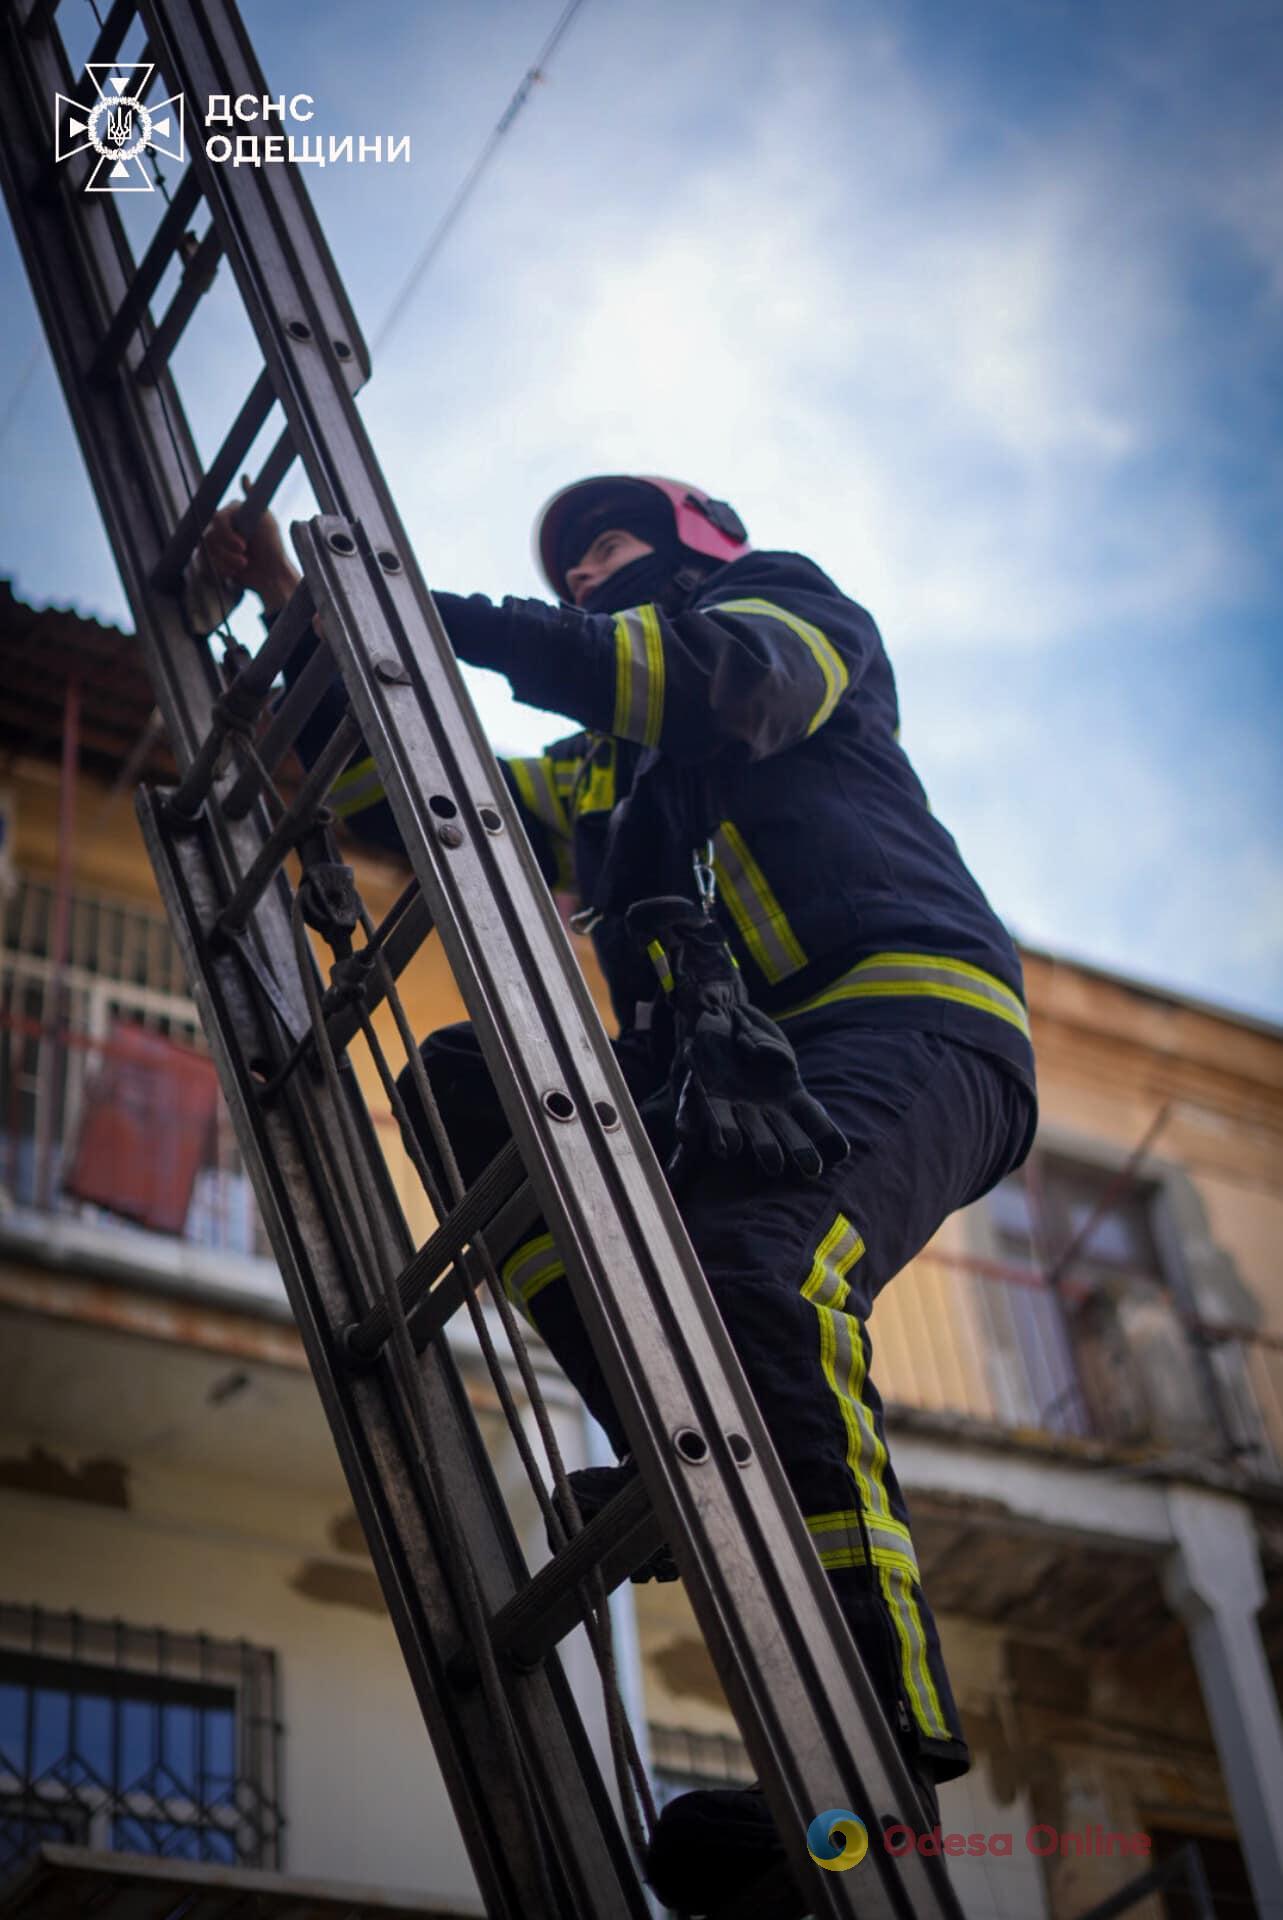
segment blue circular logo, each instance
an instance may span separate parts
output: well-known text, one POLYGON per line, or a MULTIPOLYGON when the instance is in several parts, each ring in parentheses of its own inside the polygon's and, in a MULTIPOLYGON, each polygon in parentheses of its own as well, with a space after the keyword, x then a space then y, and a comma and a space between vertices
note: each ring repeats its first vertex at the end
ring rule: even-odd
POLYGON ((858 1864, 866 1855, 869 1845, 868 1831, 863 1821, 850 1810, 831 1809, 816 1815, 807 1828, 807 1844, 812 1860, 824 1870, 834 1872, 844 1871, 858 1864))

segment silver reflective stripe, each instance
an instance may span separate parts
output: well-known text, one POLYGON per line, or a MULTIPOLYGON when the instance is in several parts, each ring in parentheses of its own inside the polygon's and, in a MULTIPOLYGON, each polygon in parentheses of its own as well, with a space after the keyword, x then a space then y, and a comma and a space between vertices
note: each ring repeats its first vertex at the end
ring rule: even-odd
POLYGON ((384 798, 385 792, 373 758, 369 757, 343 773, 332 788, 328 803, 332 812, 340 818, 345 818, 384 798))
POLYGON ((808 960, 763 872, 754 859, 737 827, 730 821, 723 821, 713 836, 714 871, 721 896, 762 976, 772 985, 803 969, 808 960))
POLYGON ((913 1713, 920 1727, 929 1738, 948 1740, 953 1736, 945 1720, 929 1665, 925 1627, 917 1600, 917 1579, 895 1565, 885 1565, 879 1568, 879 1584, 890 1611, 901 1650, 901 1670, 913 1713))
POLYGON ((504 1261, 502 1269, 504 1288, 509 1298, 529 1316, 528 1310, 531 1302, 544 1287, 565 1274, 564 1264, 556 1254, 551 1234, 543 1234, 525 1243, 504 1261))
POLYGON ((850 1291, 845 1275, 865 1252, 865 1243, 856 1229, 843 1215, 838 1214, 833 1225, 818 1247, 811 1272, 802 1289, 803 1295, 817 1305, 839 1309, 843 1307, 850 1291))
POLYGON ((521 799, 529 812, 556 836, 565 837, 569 835, 569 825, 564 806, 556 787, 552 765, 546 756, 509 759, 521 799))
POLYGON ((872 1518, 893 1519, 881 1471, 887 1458, 863 1394, 865 1363, 860 1321, 852 1314, 829 1310, 827 1314, 833 1345, 833 1376, 847 1422, 849 1439, 848 1462, 858 1485, 863 1509, 872 1518))
POLYGON ((616 695, 613 733, 648 746, 659 745, 664 710, 665 668, 662 639, 657 611, 652 604, 622 612, 615 618, 616 664, 616 695))
MULTIPOLYGON (((858 1510, 850 1510, 807 1517, 806 1524, 826 1565, 863 1565, 867 1559, 858 1510)), ((907 1526, 887 1517, 866 1516, 866 1523, 875 1561, 879 1563, 901 1565, 917 1579, 918 1564, 907 1526)))
POLYGON ((781 1021, 833 1003, 865 997, 936 997, 968 1005, 1003 1019, 1029 1038, 1030 1030, 1027 1010, 1018 995, 995 977, 968 963, 936 955, 882 952, 856 964, 833 985, 775 1017, 781 1021))
POLYGON ((843 658, 822 630, 788 610, 762 598, 748 598, 711 605, 706 611, 711 614, 722 612, 741 613, 770 618, 782 624, 803 642, 820 674, 824 688, 824 694, 807 727, 807 735, 813 733, 830 715, 849 683, 849 675, 843 658))

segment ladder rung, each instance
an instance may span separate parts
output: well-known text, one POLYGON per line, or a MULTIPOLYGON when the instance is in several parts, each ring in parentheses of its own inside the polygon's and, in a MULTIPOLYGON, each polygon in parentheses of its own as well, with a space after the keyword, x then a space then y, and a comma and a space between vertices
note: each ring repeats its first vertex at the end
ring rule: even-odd
POLYGON ((129 27, 137 12, 137 0, 115 0, 86 62, 86 66, 114 61, 122 45, 129 27))
POLYGON ((269 694, 276 675, 297 644, 302 631, 314 612, 310 588, 302 582, 274 625, 262 650, 250 659, 215 702, 213 714, 214 723, 182 781, 168 801, 173 812, 190 821, 200 812, 218 768, 228 735, 234 728, 254 723, 269 694))
MULTIPOLYGON (((387 932, 377 931, 372 943, 382 948, 390 972, 395 982, 432 932, 434 923, 427 903, 415 885, 404 909, 387 932)), ((337 1010, 327 1025, 333 1045, 340 1051, 347 1046, 360 1027, 362 1017, 381 1004, 385 996, 379 972, 372 972, 370 991, 360 1006, 349 1004, 337 1010)))
MULTIPOLYGON (((475 1278, 462 1261, 457 1261, 409 1315, 408 1326, 415 1349, 420 1352, 438 1335, 464 1300, 468 1288, 475 1284, 475 1278)), ((487 1232, 492 1243, 499 1247, 514 1246, 524 1239, 540 1216, 539 1206, 531 1188, 526 1183, 502 1209, 487 1232)))
POLYGON ((296 449, 288 427, 281 435, 269 453, 259 473, 252 482, 248 493, 240 504, 234 522, 237 531, 247 535, 261 517, 296 458, 296 449))
POLYGON ((270 833, 218 919, 218 930, 239 933, 280 865, 312 821, 330 786, 360 743, 360 730, 352 715, 347 713, 311 768, 293 802, 270 833))
MULTIPOLYGON (((527 1177, 515 1142, 509 1142, 475 1181, 409 1263, 394 1284, 403 1307, 409 1310, 415 1296, 450 1267, 469 1243, 497 1216, 527 1177)), ((343 1331, 342 1340, 350 1358, 362 1364, 374 1358, 388 1337, 392 1323, 389 1305, 381 1302, 343 1331)))
POLYGON ((214 704, 212 728, 203 741, 189 769, 169 799, 171 809, 185 819, 194 819, 202 806, 216 772, 228 734, 236 726, 251 723, 266 700, 279 665, 297 643, 298 633, 313 611, 310 589, 304 584, 299 587, 273 629, 268 644, 237 674, 214 704))
POLYGON ((185 265, 180 283, 136 371, 136 378, 143 384, 153 384, 165 369, 197 305, 212 283, 222 252, 222 242, 216 226, 212 222, 185 265))
POLYGON ((233 820, 241 819, 248 813, 262 785, 264 774, 270 775, 276 769, 329 686, 334 674, 333 662, 324 647, 319 648, 279 703, 267 728, 257 746, 257 764, 245 767, 225 798, 223 811, 233 820))
MULTIPOLYGON (((357 950, 358 958, 382 948, 395 980, 432 931, 434 922, 414 880, 404 890, 373 935, 368 947, 357 950)), ((386 996, 371 965, 368 976, 369 989, 355 1002, 345 995, 340 999, 330 987, 322 1001, 327 1011, 326 1030, 336 1055, 342 1053, 360 1028, 363 1017, 372 1012, 386 996)), ((259 1088, 260 1101, 271 1100, 315 1043, 315 1035, 310 1028, 267 1082, 259 1088)), ((504 1231, 508 1207, 495 1225, 498 1231, 504 1231)), ((464 1297, 460 1286, 455 1305, 464 1297)), ((233 791, 238 792, 245 776, 233 791)), ((435 1300, 438 1289, 428 1299, 435 1300)))
POLYGON ((90 379, 99 380, 115 371, 130 339, 144 317, 149 302, 177 248, 180 239, 200 199, 200 184, 194 168, 188 167, 110 325, 90 369, 90 379))
MULTIPOLYGON (((579 1589, 590 1574, 599 1571, 610 1591, 666 1544, 663 1530, 651 1506, 646 1487, 639 1476, 628 1483, 520 1592, 491 1618, 491 1636, 496 1652, 521 1669, 535 1667, 584 1617, 584 1605, 579 1589)), ((464 1678, 462 1667, 452 1669, 452 1678, 464 1678)))
POLYGON ((315 612, 311 591, 306 581, 300 581, 290 598, 274 620, 263 645, 237 678, 235 685, 261 701, 266 699, 274 682, 297 647, 315 612))
POLYGON ((153 573, 154 583, 163 590, 175 589, 205 530, 272 408, 276 395, 269 376, 264 370, 249 394, 223 443, 200 482, 193 497, 170 536, 153 573))

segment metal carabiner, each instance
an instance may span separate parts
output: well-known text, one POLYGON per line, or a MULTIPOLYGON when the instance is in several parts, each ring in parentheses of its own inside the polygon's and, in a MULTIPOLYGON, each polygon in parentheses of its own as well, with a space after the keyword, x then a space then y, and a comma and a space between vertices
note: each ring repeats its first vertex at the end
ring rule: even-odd
POLYGON ((706 917, 711 919, 716 898, 716 883, 713 841, 709 838, 702 849, 694 849, 692 856, 692 866, 699 903, 706 917))

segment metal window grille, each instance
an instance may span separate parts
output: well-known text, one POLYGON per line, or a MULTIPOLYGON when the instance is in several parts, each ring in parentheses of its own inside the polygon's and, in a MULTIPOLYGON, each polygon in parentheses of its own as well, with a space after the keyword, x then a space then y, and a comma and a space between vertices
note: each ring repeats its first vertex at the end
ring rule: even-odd
POLYGON ((0 1603, 0 1876, 13 1872, 45 1841, 219 1864, 277 1868, 281 1867, 280 1724, 275 1655, 244 1643, 0 1603))
MULTIPOLYGON (((165 916, 133 901, 78 891, 70 899, 66 964, 58 975, 53 954, 54 886, 49 882, 21 874, 4 916, 3 942, 0 946, 0 1185, 11 1204, 37 1206, 110 1225, 115 1217, 62 1193, 61 1174, 79 1122, 88 1077, 116 1022, 127 1022, 196 1047, 206 1046, 196 1007, 188 996, 181 959, 165 916)), ((183 1238, 217 1250, 270 1258, 270 1250, 226 1110, 220 1101, 209 1157, 198 1175, 183 1238)))

